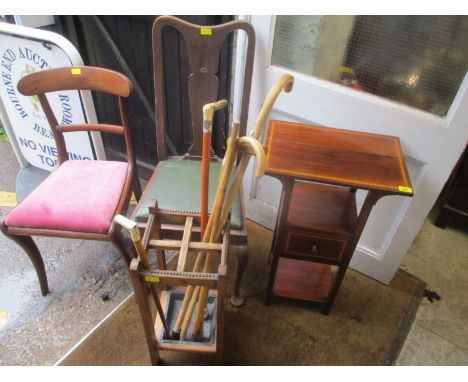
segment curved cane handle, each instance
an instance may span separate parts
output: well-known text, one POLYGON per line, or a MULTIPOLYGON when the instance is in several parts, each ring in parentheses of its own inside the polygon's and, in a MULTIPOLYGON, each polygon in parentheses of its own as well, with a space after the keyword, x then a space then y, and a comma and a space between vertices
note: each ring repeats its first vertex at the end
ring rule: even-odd
POLYGON ((137 223, 130 219, 122 215, 116 215, 113 220, 116 223, 128 230, 133 242, 140 240, 140 232, 137 226, 137 223))
POLYGON ((122 215, 116 215, 113 220, 116 223, 127 229, 130 235, 136 251, 138 256, 142 263, 144 268, 150 269, 150 265, 149 261, 148 256, 141 240, 140 233, 137 223, 130 219, 122 215))
POLYGON ((228 103, 227 100, 220 100, 218 101, 206 104, 203 107, 203 119, 204 123, 207 122, 211 123, 213 119, 214 110, 215 111, 221 109, 227 106, 228 103))
POLYGON ((263 146, 257 139, 253 137, 243 136, 238 139, 238 146, 239 150, 246 152, 251 155, 254 155, 256 158, 255 177, 259 178, 265 174, 266 162, 265 152, 263 146))
POLYGON ((271 111, 276 100, 281 92, 282 91, 289 92, 293 89, 294 77, 288 74, 283 74, 277 81, 271 89, 267 95, 257 118, 254 129, 252 133, 252 137, 259 139, 263 131, 268 116, 271 111))

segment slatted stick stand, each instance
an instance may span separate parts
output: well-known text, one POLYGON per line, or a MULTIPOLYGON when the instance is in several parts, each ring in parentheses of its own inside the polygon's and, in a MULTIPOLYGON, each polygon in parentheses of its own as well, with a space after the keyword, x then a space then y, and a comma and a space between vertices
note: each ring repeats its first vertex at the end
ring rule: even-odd
MULTIPOLYGON (((156 201, 151 201, 149 208, 149 216, 142 240, 136 223, 122 216, 116 216, 115 221, 128 229, 139 257, 131 262, 129 273, 140 313, 152 364, 157 365, 161 363, 159 351, 164 350, 211 354, 215 354, 217 363, 222 364, 224 318, 227 283, 226 276, 229 241, 229 226, 225 227, 221 243, 206 243, 191 241, 192 228, 193 222, 199 222, 200 216, 196 213, 179 212, 158 210, 156 201), (171 337, 186 289, 188 285, 199 286, 205 286, 209 288, 208 302, 206 307, 202 333, 196 341, 180 340, 171 337), (187 258, 192 252, 219 254, 219 265, 216 273, 185 272, 187 258), (185 226, 182 240, 169 240, 161 238, 161 221, 179 223, 185 221, 185 226), (180 252, 176 271, 167 270, 164 254, 164 250, 175 250, 180 252), (156 251, 157 268, 152 266, 149 261, 148 253, 151 248, 156 251), (151 311, 150 298, 155 302, 157 313, 154 319, 151 311)), ((189 335, 185 338, 192 338, 189 326, 189 335)))

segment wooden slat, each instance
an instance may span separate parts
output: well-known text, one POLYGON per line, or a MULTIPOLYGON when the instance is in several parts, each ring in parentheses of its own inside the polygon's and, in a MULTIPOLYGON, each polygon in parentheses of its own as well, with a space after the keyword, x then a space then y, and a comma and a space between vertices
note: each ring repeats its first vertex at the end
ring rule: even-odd
POLYGON ((183 272, 185 267, 190 240, 193 222, 193 217, 187 217, 184 229, 184 232, 182 240, 182 246, 180 247, 179 258, 177 267, 177 271, 182 272, 183 272))
POLYGON ((142 241, 145 251, 148 247, 148 243, 150 239, 151 235, 151 234, 153 231, 153 226, 155 218, 155 215, 153 214, 149 214, 146 227, 145 228, 142 241))
POLYGON ((213 273, 202 273, 188 272, 166 271, 142 271, 141 273, 147 282, 158 283, 162 281, 169 284, 173 286, 180 286, 195 285, 207 287, 210 289, 216 289, 218 282, 218 275, 213 273))
POLYGON ((108 234, 92 233, 88 233, 72 231, 49 229, 36 228, 14 227, 9 226, 8 229, 8 234, 14 235, 35 236, 59 237, 68 238, 75 238, 87 240, 108 241, 109 239, 108 234))
POLYGON ((74 67, 77 71, 79 68, 79 75, 75 74, 70 67, 58 68, 33 73, 23 78, 19 81, 17 86, 20 93, 29 96, 37 95, 41 93, 46 93, 67 90, 94 90, 108 93, 123 97, 128 97, 132 91, 133 86, 129 79, 125 76, 118 72, 99 67, 84 66, 74 67))
MULTIPOLYGON (((151 231, 150 229, 149 234, 148 241, 151 239, 158 240, 163 238, 161 230, 161 226, 160 219, 158 212, 158 207, 157 200, 151 200, 148 206, 150 211, 151 211, 149 220, 151 220, 152 224, 151 231)), ((156 253, 158 268, 161 269, 167 269, 165 253, 163 249, 157 248, 155 251, 156 253)), ((148 242, 145 243, 148 245, 148 242)))
POLYGON ((199 223, 200 221, 200 214, 195 212, 193 213, 188 212, 184 212, 184 215, 176 215, 176 214, 159 210, 158 213, 159 220, 166 223, 180 224, 184 224, 187 216, 190 216, 195 219, 195 222, 199 223))
MULTIPOLYGON (((166 132, 172 141, 176 146, 179 156, 185 152, 181 145, 182 141, 182 131, 184 128, 182 125, 181 105, 187 101, 182 102, 181 97, 181 89, 180 56, 179 33, 174 28, 166 28, 163 33, 164 59, 164 66, 168 69, 164 71, 165 76, 164 80, 167 85, 165 86, 166 108, 166 124, 167 122, 166 132), (170 46, 170 50, 165 48, 170 46)), ((191 126, 186 126, 188 130, 191 126)))
POLYGON ((122 126, 110 124, 71 124, 67 125, 60 125, 56 126, 56 130, 63 133, 69 132, 84 131, 97 131, 102 132, 122 135, 124 134, 124 130, 122 126))
POLYGON ((185 42, 182 36, 179 33, 179 61, 178 66, 180 82, 180 101, 179 101, 181 109, 181 138, 180 147, 182 148, 182 152, 186 153, 191 145, 192 141, 192 133, 191 125, 192 117, 191 119, 188 86, 188 81, 190 73, 189 68, 189 56, 185 42))
POLYGON ((160 342, 158 345, 159 350, 177 351, 194 353, 209 354, 216 354, 216 344, 208 345, 197 345, 195 342, 194 344, 174 343, 160 342))
MULTIPOLYGON (((171 250, 179 250, 182 245, 182 240, 149 240, 149 248, 155 248, 171 250)), ((222 244, 214 243, 210 243, 190 242, 189 245, 188 250, 200 251, 207 252, 222 252, 222 244)))

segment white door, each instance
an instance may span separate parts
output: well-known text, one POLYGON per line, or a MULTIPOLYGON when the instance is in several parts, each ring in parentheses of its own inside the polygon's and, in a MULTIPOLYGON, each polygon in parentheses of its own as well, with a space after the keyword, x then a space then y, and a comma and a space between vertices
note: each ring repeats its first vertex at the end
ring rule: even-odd
MULTIPOLYGON (((401 15, 395 19, 370 17, 337 16, 253 16, 249 19, 255 28, 257 39, 249 121, 250 130, 266 93, 280 75, 286 72, 295 76, 293 92, 279 96, 270 118, 316 124, 344 129, 398 136, 402 145, 415 194, 413 198, 389 196, 383 198, 375 205, 350 264, 352 268, 384 283, 389 283, 437 198, 468 139, 468 77, 466 71, 468 60, 468 18, 460 16, 455 21, 447 17, 439 19, 409 18, 401 15), (420 42, 414 35, 420 33, 420 42), (405 32, 413 37, 405 37, 405 32)), ((245 178, 247 213, 249 218, 273 229, 280 195, 280 183, 273 178, 264 177, 257 182, 252 176, 251 164, 245 178)), ((358 194, 358 209, 362 205, 364 191, 358 194)))

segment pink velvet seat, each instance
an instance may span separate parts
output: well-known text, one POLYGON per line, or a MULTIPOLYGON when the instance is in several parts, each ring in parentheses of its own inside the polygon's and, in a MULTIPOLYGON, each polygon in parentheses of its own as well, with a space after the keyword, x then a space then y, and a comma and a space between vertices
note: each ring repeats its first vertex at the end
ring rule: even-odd
POLYGON ((121 195, 127 174, 128 162, 98 161, 70 161, 65 162, 57 168, 22 202, 7 215, 5 223, 9 226, 18 227, 52 229, 107 234, 121 195))

